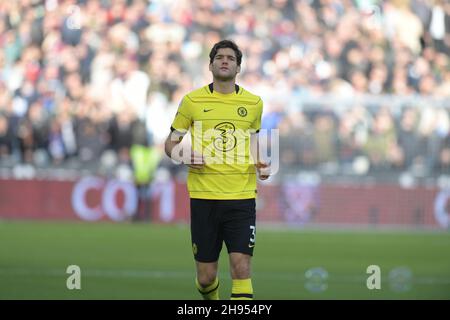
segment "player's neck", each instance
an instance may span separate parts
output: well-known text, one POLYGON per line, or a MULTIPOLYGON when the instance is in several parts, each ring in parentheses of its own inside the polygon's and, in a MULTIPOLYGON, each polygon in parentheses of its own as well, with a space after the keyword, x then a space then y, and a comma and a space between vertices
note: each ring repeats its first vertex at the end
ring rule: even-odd
POLYGON ((222 94, 227 94, 234 93, 235 91, 235 79, 228 81, 222 81, 215 79, 213 81, 213 87, 214 91, 215 91, 222 94))

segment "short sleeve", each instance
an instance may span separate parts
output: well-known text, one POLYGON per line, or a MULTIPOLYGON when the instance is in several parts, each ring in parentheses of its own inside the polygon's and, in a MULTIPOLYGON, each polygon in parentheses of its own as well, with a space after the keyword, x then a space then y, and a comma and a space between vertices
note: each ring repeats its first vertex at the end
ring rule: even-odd
POLYGON ((251 129, 257 133, 260 131, 261 127, 261 120, 262 116, 263 104, 262 100, 260 99, 257 104, 257 110, 255 118, 251 126, 251 129))
POLYGON ((181 133, 186 133, 189 129, 191 125, 192 120, 192 116, 189 105, 188 98, 185 96, 181 102, 179 106, 176 114, 171 126, 171 131, 177 131, 181 133))

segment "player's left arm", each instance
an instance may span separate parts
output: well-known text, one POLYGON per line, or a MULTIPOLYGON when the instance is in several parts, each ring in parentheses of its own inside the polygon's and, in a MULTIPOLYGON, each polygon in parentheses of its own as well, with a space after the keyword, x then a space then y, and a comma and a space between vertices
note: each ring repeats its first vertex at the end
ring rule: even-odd
POLYGON ((251 157, 253 162, 251 163, 254 163, 257 170, 258 174, 260 180, 265 180, 269 178, 270 174, 270 163, 266 161, 264 161, 262 156, 260 155, 259 140, 259 132, 255 132, 250 134, 250 147, 251 157))

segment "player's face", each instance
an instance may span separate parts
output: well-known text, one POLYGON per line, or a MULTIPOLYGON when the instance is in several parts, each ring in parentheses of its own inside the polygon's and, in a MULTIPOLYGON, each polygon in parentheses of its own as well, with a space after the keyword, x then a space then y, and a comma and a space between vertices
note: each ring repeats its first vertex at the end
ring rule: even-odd
POLYGON ((222 48, 218 49, 217 53, 214 58, 212 63, 209 65, 209 69, 212 73, 215 78, 222 81, 227 81, 231 80, 235 78, 236 74, 240 72, 240 66, 237 65, 237 61, 235 53, 233 49, 229 48, 222 48))

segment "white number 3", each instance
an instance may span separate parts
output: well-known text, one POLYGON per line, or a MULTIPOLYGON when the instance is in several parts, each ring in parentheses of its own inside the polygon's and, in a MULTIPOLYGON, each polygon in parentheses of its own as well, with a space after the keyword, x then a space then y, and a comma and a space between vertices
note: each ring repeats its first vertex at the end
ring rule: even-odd
POLYGON ((255 243, 255 239, 256 233, 255 235, 256 229, 256 227, 254 226, 250 226, 251 231, 252 229, 252 234, 250 238, 250 242, 254 244, 255 243))

